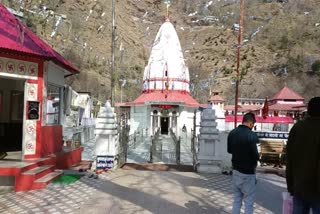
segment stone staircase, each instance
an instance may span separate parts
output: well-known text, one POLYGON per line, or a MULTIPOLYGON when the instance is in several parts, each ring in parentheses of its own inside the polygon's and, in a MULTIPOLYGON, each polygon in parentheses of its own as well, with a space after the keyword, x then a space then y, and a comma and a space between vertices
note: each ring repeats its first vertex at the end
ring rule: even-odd
POLYGON ((16 192, 21 191, 25 191, 44 188, 51 182, 56 179, 63 174, 63 170, 56 170, 59 169, 69 169, 70 167, 77 166, 81 161, 81 154, 83 151, 83 147, 78 148, 63 148, 63 150, 54 154, 50 154, 50 155, 43 158, 29 160, 23 160, 12 158, 4 160, 0 160, 0 186, 1 184, 1 179, 6 185, 13 186, 16 192))
POLYGON ((63 174, 63 170, 56 170, 55 161, 55 157, 50 157, 23 163, 25 164, 21 167, 14 167, 10 168, 8 165, 7 175, 15 176, 15 184, 14 189, 16 192, 21 191, 25 191, 45 188, 48 184, 59 177, 63 174))

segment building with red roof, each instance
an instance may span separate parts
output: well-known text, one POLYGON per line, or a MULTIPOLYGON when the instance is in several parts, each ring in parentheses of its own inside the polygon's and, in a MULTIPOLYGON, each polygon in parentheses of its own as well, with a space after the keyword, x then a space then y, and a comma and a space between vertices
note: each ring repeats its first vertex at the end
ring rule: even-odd
POLYGON ((187 130, 191 130, 194 110, 199 107, 199 103, 191 96, 189 87, 190 81, 188 68, 185 63, 178 36, 174 27, 171 23, 168 18, 160 28, 156 36, 150 55, 148 63, 145 68, 143 79, 142 94, 133 101, 121 105, 122 110, 130 111, 131 126, 130 131, 134 131, 138 129, 148 129, 148 134, 153 135, 156 130, 160 129, 162 134, 167 134, 170 128, 177 133, 185 124, 187 130))
POLYGON ((293 102, 291 101, 297 102, 299 101, 304 102, 304 98, 297 93, 291 89, 286 85, 280 90, 280 91, 273 96, 271 100, 276 101, 282 101, 293 102))
MULTIPOLYGON (((63 152, 62 144, 63 140, 62 136, 63 106, 64 77, 70 75, 79 73, 79 70, 42 40, 22 23, 0 3, 0 145, 3 157, 9 152, 18 152, 20 157, 15 157, 24 161, 33 160, 32 165, 29 161, 29 170, 34 169, 28 174, 32 175, 36 172, 40 171, 42 176, 52 173, 52 176, 46 176, 52 179, 60 173, 52 171, 57 167, 72 165, 81 159, 81 148, 67 152, 63 152), (32 167, 38 167, 46 164, 45 171, 32 167)), ((49 180, 44 183, 34 183, 34 178, 39 176, 30 177, 24 174, 24 168, 9 168, 4 167, 12 162, 6 160, 6 164, 0 166, 0 176, 10 175, 16 177, 15 184, 15 190, 17 191, 40 188, 44 187, 49 180)))
MULTIPOLYGON (((258 128, 260 129, 272 131, 289 131, 293 124, 295 120, 303 116, 303 112, 306 110, 306 106, 304 103, 305 99, 286 85, 278 92, 267 102, 263 102, 264 99, 246 99, 240 98, 238 105, 238 111, 237 122, 240 123, 243 121, 241 115, 248 112, 254 112, 257 118, 258 128), (268 105, 266 109, 267 109, 266 115, 261 114, 263 113, 264 105, 268 105)), ((228 105, 224 107, 226 117, 225 117, 227 129, 232 129, 233 125, 232 124, 234 120, 234 105, 228 105)))

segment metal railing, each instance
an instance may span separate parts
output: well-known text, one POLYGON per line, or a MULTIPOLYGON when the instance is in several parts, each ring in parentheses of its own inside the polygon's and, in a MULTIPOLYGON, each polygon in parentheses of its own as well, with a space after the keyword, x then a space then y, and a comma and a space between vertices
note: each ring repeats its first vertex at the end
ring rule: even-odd
POLYGON ((198 142, 196 132, 196 126, 197 128, 196 121, 197 118, 196 117, 197 110, 194 110, 193 125, 193 129, 191 131, 192 140, 191 141, 191 147, 193 159, 193 167, 195 172, 197 172, 197 168, 199 163, 198 160, 197 154, 198 150, 198 142))
POLYGON ((124 125, 120 127, 119 134, 119 153, 118 157, 116 157, 118 160, 119 166, 122 166, 127 160, 128 153, 131 150, 135 149, 139 144, 143 142, 148 135, 148 129, 149 128, 136 130, 133 134, 129 135, 130 129, 130 127, 125 125, 124 125))
POLYGON ((129 151, 131 149, 135 149, 140 143, 144 141, 147 136, 148 138, 148 128, 144 129, 140 129, 136 130, 133 134, 129 135, 128 136, 128 147, 129 151))
POLYGON ((149 162, 152 163, 153 163, 155 154, 156 154, 156 139, 159 137, 160 133, 160 129, 157 129, 154 136, 151 136, 150 154, 149 162))
POLYGON ((175 145, 176 155, 176 162, 179 166, 180 163, 181 157, 181 139, 180 135, 178 138, 176 135, 172 130, 171 128, 170 130, 170 134, 173 140, 175 145))
POLYGON ((197 171, 198 160, 197 156, 198 148, 198 142, 195 131, 193 130, 191 130, 191 134, 192 138, 191 143, 191 149, 192 153, 193 165, 195 171, 197 171))

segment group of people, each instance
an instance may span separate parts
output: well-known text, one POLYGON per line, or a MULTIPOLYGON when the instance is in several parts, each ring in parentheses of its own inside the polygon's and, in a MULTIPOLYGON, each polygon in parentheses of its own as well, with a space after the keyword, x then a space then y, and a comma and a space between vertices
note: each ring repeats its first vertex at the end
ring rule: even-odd
MULTIPOLYGON (((308 214, 311 208, 314 214, 320 214, 320 97, 314 97, 309 101, 307 110, 308 116, 294 125, 290 131, 287 143, 286 158, 286 178, 288 191, 293 197, 293 214, 308 214)), ((233 203, 232 214, 239 214, 243 201, 244 203, 245 214, 249 214, 253 213, 253 208, 257 182, 256 175, 256 167, 259 160, 259 155, 257 147, 259 140, 256 134, 252 129, 256 121, 254 113, 248 113, 243 116, 242 124, 230 132, 228 136, 228 153, 232 153, 232 165, 233 169, 232 173, 233 193, 233 203)))

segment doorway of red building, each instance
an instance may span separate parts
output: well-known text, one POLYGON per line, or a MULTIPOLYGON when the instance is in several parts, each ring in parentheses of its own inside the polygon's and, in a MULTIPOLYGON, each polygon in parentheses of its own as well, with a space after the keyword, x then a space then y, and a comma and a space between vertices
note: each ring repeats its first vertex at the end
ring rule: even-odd
POLYGON ((0 80, 0 155, 2 159, 22 159, 22 146, 23 124, 24 100, 24 92, 25 80, 18 79, 12 78, 7 78, 1 77, 0 80))

